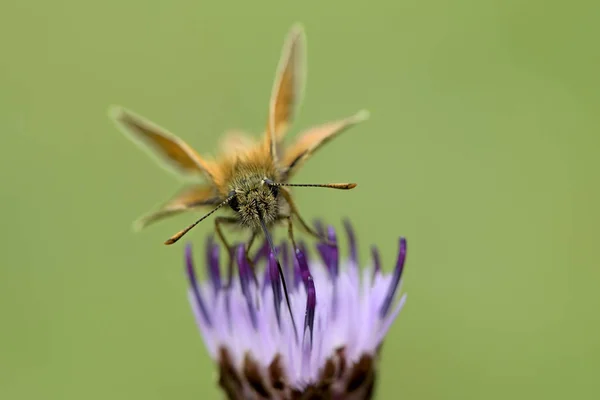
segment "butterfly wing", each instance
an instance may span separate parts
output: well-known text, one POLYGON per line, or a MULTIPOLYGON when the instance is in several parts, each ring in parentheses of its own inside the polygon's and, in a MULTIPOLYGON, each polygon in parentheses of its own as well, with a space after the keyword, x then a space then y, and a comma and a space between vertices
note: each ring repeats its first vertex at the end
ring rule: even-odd
POLYGON ((199 207, 211 205, 216 205, 220 203, 222 199, 215 193, 215 189, 210 186, 194 185, 185 188, 160 207, 157 211, 146 215, 136 221, 134 225, 136 230, 140 230, 153 223, 165 218, 187 211, 195 209, 199 207))
POLYGON ((287 179, 297 171, 303 163, 307 161, 319 148, 349 128, 367 119, 369 115, 365 109, 350 117, 336 121, 327 123, 310 129, 302 134, 292 146, 286 151, 282 162, 284 169, 283 175, 287 179))
POLYGON ((211 171, 215 166, 212 162, 205 160, 196 153, 192 148, 183 141, 163 128, 130 111, 120 107, 112 107, 110 111, 110 115, 117 125, 126 135, 137 143, 150 150, 152 154, 156 155, 163 164, 170 167, 177 172, 186 175, 201 175, 207 177, 212 181, 213 175, 211 171))
POLYGON ((250 138, 246 133, 238 130, 231 130, 226 132, 221 142, 221 151, 225 154, 233 154, 245 152, 247 151, 255 145, 255 141, 250 138))
POLYGON ((270 100, 268 122, 265 137, 266 148, 268 149, 273 160, 277 163, 279 158, 278 147, 294 117, 303 92, 305 79, 306 66, 305 53, 305 35, 302 26, 297 24, 292 27, 284 44, 270 100))

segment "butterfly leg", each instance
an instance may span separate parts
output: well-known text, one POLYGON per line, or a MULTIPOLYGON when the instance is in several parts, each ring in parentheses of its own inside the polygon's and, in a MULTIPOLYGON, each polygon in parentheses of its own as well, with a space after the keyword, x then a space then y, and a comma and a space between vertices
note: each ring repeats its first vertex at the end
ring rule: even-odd
POLYGON ((288 238, 292 244, 292 248, 294 252, 294 258, 295 256, 295 251, 297 250, 297 246, 294 235, 293 230, 293 225, 292 216, 290 215, 279 215, 277 218, 278 221, 283 221, 287 223, 287 228, 288 238))
MULTIPOLYGON (((290 193, 284 188, 280 188, 280 191, 284 197, 290 208, 291 215, 289 217, 290 225, 292 216, 296 217, 305 231, 319 240, 324 242, 329 245, 335 245, 326 238, 322 236, 311 227, 307 224, 301 216, 295 203, 291 197, 290 193)), ((288 235, 291 230, 291 228, 288 228, 288 235)))
POLYGON ((218 216, 214 219, 215 223, 215 230, 219 239, 222 243, 226 249, 228 256, 227 282, 225 287, 226 289, 230 287, 232 283, 233 275, 234 253, 234 249, 229 243, 225 237, 222 230, 222 225, 232 225, 238 222, 237 218, 231 217, 218 216))
MULTIPOLYGON (((230 245, 223 232, 222 227, 224 225, 233 225, 238 223, 238 219, 234 217, 219 216, 215 218, 215 230, 220 240, 226 248, 228 255, 227 283, 226 288, 230 287, 232 283, 235 258, 235 248, 230 245)), ((255 273, 254 272, 254 266, 252 261, 249 256, 250 249, 256 237, 256 233, 253 233, 245 248, 245 256, 251 267, 253 274, 253 279, 258 286, 258 281, 255 273)))
POLYGON ((246 257, 250 262, 250 250, 257 236, 257 232, 253 231, 248 241, 245 249, 246 257))
POLYGON ((257 232, 253 231, 245 247, 245 255, 246 259, 250 266, 252 271, 253 278, 258 288, 259 285, 256 273, 255 268, 254 262, 250 256, 250 250, 257 236, 257 232))
POLYGON ((288 237, 293 247, 294 253, 296 252, 297 248, 296 242, 294 237, 293 228, 292 217, 293 216, 290 215, 282 217, 287 220, 288 228, 288 237))

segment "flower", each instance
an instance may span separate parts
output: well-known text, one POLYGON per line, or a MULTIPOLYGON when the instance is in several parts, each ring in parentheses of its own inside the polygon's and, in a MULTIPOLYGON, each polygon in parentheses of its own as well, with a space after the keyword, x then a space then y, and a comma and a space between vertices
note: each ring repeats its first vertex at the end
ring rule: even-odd
POLYGON ((396 266, 391 274, 382 273, 378 250, 373 246, 371 265, 359 271, 355 237, 350 225, 345 223, 350 248, 348 260, 341 263, 335 230, 330 226, 326 234, 330 242, 316 244, 318 258, 309 260, 306 248, 300 243, 294 258, 285 242, 276 250, 282 262, 283 282, 280 276, 278 263, 266 243, 251 262, 246 258, 243 244, 237 245, 235 254, 240 279, 232 279, 232 271, 227 286, 221 284, 219 248, 210 237, 206 246, 206 263, 209 281, 199 283, 196 277, 190 244, 186 249, 186 267, 190 286, 189 297, 196 320, 209 353, 219 366, 219 384, 229 399, 370 399, 373 393, 380 349, 386 334, 405 302, 406 295, 396 300, 406 256, 406 240, 401 237, 396 266), (265 266, 258 277, 251 266, 265 266), (290 313, 285 301, 286 289, 289 295, 290 313), (298 328, 295 321, 303 322, 298 328))

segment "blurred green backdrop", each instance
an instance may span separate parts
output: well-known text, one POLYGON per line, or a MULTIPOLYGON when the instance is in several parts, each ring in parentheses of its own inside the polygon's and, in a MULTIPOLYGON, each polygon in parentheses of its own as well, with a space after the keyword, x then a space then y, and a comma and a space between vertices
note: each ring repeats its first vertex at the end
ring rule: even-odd
MULTIPOLYGON (((180 184, 122 136, 105 116, 108 104, 122 104, 172 130, 202 152, 213 152, 223 131, 234 127, 260 133, 283 37, 293 22, 302 21, 307 29, 309 74, 304 105, 293 131, 368 108, 372 119, 348 132, 317 154, 296 178, 296 182, 357 181, 360 186, 350 193, 296 190, 299 205, 307 218, 323 216, 336 223, 350 214, 358 230, 363 258, 372 242, 380 245, 388 270, 393 265, 399 234, 409 238, 409 254, 403 290, 410 294, 407 305, 386 341, 378 396, 382 399, 591 399, 600 397, 598 269, 597 247, 600 197, 598 47, 600 6, 587 2, 440 0, 294 2, 108 1, 99 2, 3 0, 0 6, 0 173, 2 177, 2 261, 0 273, 0 399, 182 399, 219 398, 214 385, 215 374, 194 324, 185 295, 181 247, 163 247, 163 239, 189 222, 191 215, 170 220, 134 236, 129 224, 177 190, 180 184)), ((213 223, 205 223, 190 236, 199 244, 213 223)))

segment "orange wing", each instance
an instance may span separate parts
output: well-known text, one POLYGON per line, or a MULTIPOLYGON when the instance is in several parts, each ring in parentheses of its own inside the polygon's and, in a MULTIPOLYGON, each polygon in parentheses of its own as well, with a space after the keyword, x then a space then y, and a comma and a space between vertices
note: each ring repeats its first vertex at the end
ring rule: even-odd
POLYGON ((157 211, 142 217, 135 222, 135 229, 139 230, 159 220, 187 211, 203 206, 219 204, 221 200, 213 187, 205 186, 195 185, 183 189, 170 200, 161 206, 157 211))
POLYGON ((301 135, 297 141, 286 151, 283 161, 284 171, 284 177, 288 178, 307 160, 311 157, 313 153, 326 143, 352 126, 367 119, 369 114, 365 109, 350 117, 340 120, 324 124, 310 129, 301 135))
POLYGON ((192 148, 183 141, 163 128, 126 109, 119 107, 111 107, 110 114, 112 118, 126 135, 137 143, 142 144, 161 160, 165 164, 171 167, 177 171, 186 175, 203 175, 212 180, 212 176, 211 169, 214 168, 214 164, 201 158, 192 148))
POLYGON ((288 35, 283 48, 271 96, 265 142, 275 163, 279 160, 278 145, 285 134, 295 115, 297 107, 301 99, 305 78, 305 35, 302 26, 297 24, 293 26, 288 35))
POLYGON ((244 132, 239 130, 230 130, 224 134, 223 140, 222 138, 221 143, 221 151, 225 154, 235 154, 239 152, 244 152, 251 148, 255 145, 255 141, 244 132))

